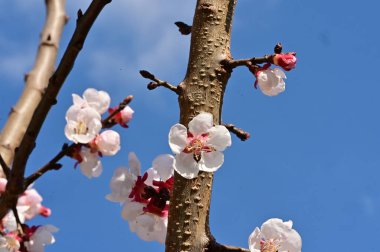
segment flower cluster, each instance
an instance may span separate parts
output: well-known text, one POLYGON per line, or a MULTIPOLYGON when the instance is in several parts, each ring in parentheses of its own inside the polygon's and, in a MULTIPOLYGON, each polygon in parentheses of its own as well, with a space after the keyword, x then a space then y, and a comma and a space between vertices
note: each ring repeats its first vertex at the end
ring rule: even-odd
MULTIPOLYGON (((249 70, 255 75, 256 79, 254 86, 256 89, 258 85, 261 91, 266 95, 271 96, 275 96, 284 91, 285 91, 285 82, 286 76, 284 72, 279 68, 270 69, 271 64, 268 63, 261 67, 255 65, 249 66, 249 70)), ((290 71, 291 69, 295 68, 297 60, 294 53, 289 53, 285 54, 275 54, 272 58, 271 56, 272 63, 282 68, 286 71, 290 71)))
POLYGON ((261 229, 257 228, 253 231, 248 240, 250 252, 301 252, 302 242, 301 238, 297 231, 292 228, 292 221, 283 222, 281 219, 274 218, 266 221, 261 227, 261 229))
POLYGON ((224 155, 222 152, 227 147, 231 145, 231 135, 225 126, 219 125, 213 126, 213 117, 211 113, 202 112, 192 119, 189 123, 189 131, 183 124, 176 124, 170 129, 169 136, 169 144, 172 150, 176 155, 176 161, 174 169, 182 176, 188 179, 196 178, 199 172, 199 171, 214 172, 220 168, 224 161, 224 155))
POLYGON ((129 153, 129 168, 120 168, 116 169, 110 183, 112 193, 106 196, 109 201, 123 203, 122 215, 123 219, 128 221, 131 231, 136 233, 142 239, 148 241, 157 241, 163 243, 166 237, 168 211, 169 207, 169 201, 173 184, 174 161, 174 157, 170 155, 161 155, 155 158, 151 167, 142 176, 140 162, 134 153, 129 153))
MULTIPOLYGON (((44 252, 44 246, 53 243, 54 239, 50 233, 55 232, 58 230, 51 225, 34 227, 29 228, 26 224, 22 224, 27 220, 30 220, 38 215, 49 217, 51 214, 51 210, 41 204, 42 200, 43 200, 41 196, 35 189, 30 186, 18 199, 16 208, 18 220, 11 210, 0 222, 0 227, 2 236, 0 236, 0 252, 44 252), (19 233, 19 225, 22 225, 23 233, 19 233)), ((5 178, 0 178, 0 194, 4 193, 7 182, 5 178)))
MULTIPOLYGON (((83 174, 89 178, 101 176, 102 170, 102 165, 99 159, 102 155, 109 156, 115 155, 120 149, 120 136, 116 131, 110 130, 106 130, 100 133, 103 124, 100 117, 107 111, 113 114, 118 108, 109 108, 110 102, 110 96, 105 91, 97 91, 91 87, 83 92, 83 98, 73 93, 73 104, 68 110, 66 114, 66 119, 67 123, 65 129, 65 134, 67 138, 77 144, 70 156, 77 160, 83 174)), ((127 105, 124 109, 114 115, 112 119, 114 122, 119 124, 123 127, 127 127, 127 123, 131 120, 134 111, 127 105)))

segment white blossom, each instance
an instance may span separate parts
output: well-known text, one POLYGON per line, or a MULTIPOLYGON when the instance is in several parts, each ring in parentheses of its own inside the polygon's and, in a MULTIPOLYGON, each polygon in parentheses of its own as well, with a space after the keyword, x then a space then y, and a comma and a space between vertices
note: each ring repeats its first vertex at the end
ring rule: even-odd
POLYGON ((213 126, 213 116, 209 113, 202 112, 191 120, 189 123, 189 131, 183 124, 176 124, 170 129, 169 136, 169 144, 172 150, 176 155, 175 170, 182 176, 188 179, 191 179, 197 176, 199 171, 213 172, 220 168, 224 161, 224 155, 222 152, 225 148, 231 145, 231 136, 228 130, 224 126, 220 125, 213 126))
POLYGON ((54 237, 52 233, 57 232, 58 230, 55 226, 51 225, 44 225, 46 226, 41 226, 37 228, 30 238, 29 241, 24 242, 25 247, 27 248, 28 252, 44 252, 44 246, 51 244, 53 244, 55 241, 54 237))
POLYGON ((91 149, 82 146, 81 150, 80 151, 80 155, 82 159, 80 163, 79 162, 81 172, 87 177, 90 178, 94 177, 98 177, 102 174, 103 169, 100 159, 99 161, 98 153, 95 152, 95 153, 91 151, 91 149))
POLYGON ((277 68, 273 68, 275 69, 268 69, 260 71, 257 74, 257 82, 262 92, 266 95, 271 96, 275 96, 284 91, 285 91, 285 83, 283 79, 287 78, 285 74, 281 69, 277 68))
POLYGON ((83 106, 74 104, 68 110, 66 114, 66 119, 67 123, 65 129, 65 134, 67 138, 75 143, 88 143, 96 137, 100 130, 102 126, 100 114, 96 110, 92 108, 87 106, 83 106))
POLYGON ((302 242, 301 238, 297 231, 292 228, 292 221, 283 222, 281 219, 273 218, 266 221, 261 227, 261 229, 257 228, 253 231, 248 240, 250 252, 301 252, 302 242))
POLYGON ((106 130, 99 134, 95 139, 95 144, 97 148, 103 155, 107 156, 111 156, 116 154, 120 149, 120 136, 116 131, 112 130, 106 130))

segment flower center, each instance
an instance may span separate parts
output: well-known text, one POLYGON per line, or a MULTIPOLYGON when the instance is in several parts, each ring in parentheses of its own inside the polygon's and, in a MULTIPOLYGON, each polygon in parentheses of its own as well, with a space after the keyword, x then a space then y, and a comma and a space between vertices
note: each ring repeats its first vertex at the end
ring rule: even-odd
POLYGON ((260 251, 263 252, 278 252, 280 246, 276 240, 270 239, 271 240, 263 241, 265 240, 260 241, 260 251))
POLYGON ((201 154, 203 150, 205 152, 210 152, 216 150, 212 147, 208 146, 205 144, 205 139, 209 136, 206 134, 204 134, 199 137, 201 138, 195 138, 191 140, 184 150, 185 153, 193 153, 193 157, 196 162, 199 162, 201 158, 201 154))
POLYGON ((89 130, 85 122, 81 121, 79 121, 74 129, 74 133, 77 134, 81 135, 86 134, 87 134, 88 130, 89 130))

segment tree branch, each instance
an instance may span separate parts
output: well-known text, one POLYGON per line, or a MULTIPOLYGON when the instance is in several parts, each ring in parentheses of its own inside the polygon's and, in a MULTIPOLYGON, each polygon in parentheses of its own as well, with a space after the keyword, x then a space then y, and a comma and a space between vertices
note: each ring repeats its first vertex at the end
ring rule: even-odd
POLYGON ((88 33, 93 24, 100 13, 104 6, 111 2, 111 0, 93 0, 89 7, 83 15, 78 15, 77 25, 73 35, 57 69, 49 80, 49 84, 37 108, 33 114, 31 121, 23 138, 16 152, 11 174, 10 179, 7 184, 5 193, 2 196, 0 202, 0 219, 2 219, 8 211, 17 201, 19 195, 24 192, 24 174, 27 161, 35 145, 35 142, 44 121, 50 109, 56 102, 56 97, 66 78, 70 72, 79 53, 82 48, 88 33))
POLYGON ((235 125, 231 124, 221 124, 223 125, 232 133, 236 135, 241 141, 245 141, 250 138, 250 134, 242 129, 241 128, 237 128, 235 125))
POLYGON ((145 70, 141 70, 140 73, 144 78, 152 80, 154 82, 150 82, 147 87, 150 90, 152 90, 160 86, 164 87, 176 93, 176 94, 180 94, 180 90, 178 87, 168 83, 169 82, 163 81, 157 78, 152 74, 149 72, 145 70))
POLYGON ((220 244, 218 243, 213 239, 212 239, 209 244, 208 249, 207 247, 207 252, 250 252, 250 250, 248 249, 243 248, 239 247, 232 246, 220 244))
POLYGON ((9 166, 12 162, 15 149, 20 143, 33 114, 49 82, 49 78, 53 73, 62 32, 67 19, 65 12, 65 0, 46 0, 46 20, 42 32, 38 50, 34 65, 31 71, 25 77, 25 87, 16 105, 12 109, 7 121, 0 135, 0 152, 4 159, 5 163, 9 166))

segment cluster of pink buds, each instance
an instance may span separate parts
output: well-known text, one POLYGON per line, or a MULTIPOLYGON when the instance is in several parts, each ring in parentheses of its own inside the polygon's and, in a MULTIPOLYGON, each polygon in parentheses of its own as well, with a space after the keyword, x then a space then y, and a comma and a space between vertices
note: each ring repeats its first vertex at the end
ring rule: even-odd
POLYGON ((174 168, 174 157, 170 155, 161 155, 155 158, 151 168, 141 175, 140 163, 135 154, 130 152, 129 157, 129 168, 120 168, 116 169, 110 183, 112 192, 106 197, 109 201, 123 203, 122 217, 128 221, 131 231, 136 233, 142 239, 148 241, 157 241, 163 243, 166 236, 168 212, 169 208, 169 202, 174 180, 173 178, 174 168))
POLYGON ((99 131, 105 127, 111 127, 115 124, 119 124, 123 127, 128 127, 127 124, 132 118, 134 112, 129 106, 125 106, 122 110, 121 107, 109 108, 110 102, 110 96, 105 91, 97 91, 91 87, 83 92, 83 98, 73 93, 73 105, 67 110, 66 117, 67 124, 65 128, 65 136, 76 144, 69 155, 73 158, 77 160, 75 167, 79 164, 83 174, 89 178, 101 176, 102 170, 102 166, 99 157, 115 155, 120 149, 120 136, 116 131, 112 130, 99 131), (101 121, 101 117, 107 110, 111 114, 105 122, 101 121))

